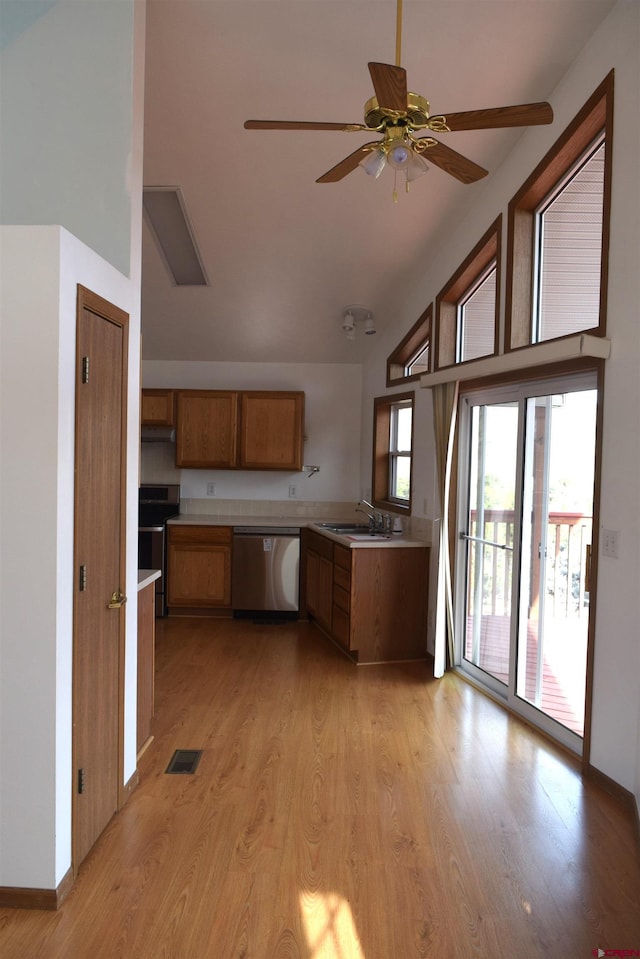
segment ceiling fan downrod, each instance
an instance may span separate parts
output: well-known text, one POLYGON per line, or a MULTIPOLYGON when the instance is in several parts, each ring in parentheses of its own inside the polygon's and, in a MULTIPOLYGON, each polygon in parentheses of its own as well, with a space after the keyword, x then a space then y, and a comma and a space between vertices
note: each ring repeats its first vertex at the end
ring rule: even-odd
POLYGON ((402 4, 403 0, 397 0, 397 9, 396 32, 396 61, 395 66, 400 67, 401 65, 401 49, 402 27, 402 4))

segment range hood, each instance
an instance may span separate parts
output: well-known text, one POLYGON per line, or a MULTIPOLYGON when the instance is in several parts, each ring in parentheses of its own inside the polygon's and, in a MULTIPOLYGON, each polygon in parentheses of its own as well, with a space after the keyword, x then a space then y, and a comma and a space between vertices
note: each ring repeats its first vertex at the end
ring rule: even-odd
POLYGON ((175 429, 171 427, 150 427, 146 426, 141 428, 141 442, 145 443, 154 442, 158 442, 171 443, 175 442, 175 429))

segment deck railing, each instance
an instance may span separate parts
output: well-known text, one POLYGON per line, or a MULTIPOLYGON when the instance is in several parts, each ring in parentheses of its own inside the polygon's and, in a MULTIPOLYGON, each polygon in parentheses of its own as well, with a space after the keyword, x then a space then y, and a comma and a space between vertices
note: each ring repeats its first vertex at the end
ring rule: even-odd
MULTIPOLYGON (((588 607, 589 585, 589 561, 592 532, 592 517, 576 512, 550 512, 548 519, 546 542, 545 594, 544 599, 545 615, 560 618, 581 617, 588 607)), ((482 604, 484 614, 506 615, 510 606, 515 516, 513 510, 484 509, 482 519, 482 527, 478 527, 476 510, 471 511, 469 535, 486 542, 503 544, 504 548, 483 547, 482 604)), ((542 532, 534 526, 532 532, 533 546, 530 559, 530 595, 532 604, 538 602, 542 554, 542 532)), ((478 586, 472 559, 468 588, 470 592, 478 586)))

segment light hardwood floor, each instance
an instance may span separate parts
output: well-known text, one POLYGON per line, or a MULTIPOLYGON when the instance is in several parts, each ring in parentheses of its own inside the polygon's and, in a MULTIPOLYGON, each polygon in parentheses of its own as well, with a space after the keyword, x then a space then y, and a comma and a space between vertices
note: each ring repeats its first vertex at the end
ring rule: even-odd
POLYGON ((140 784, 127 805, 105 830, 59 913, 0 910, 0 954, 3 959, 410 959, 588 959, 598 948, 640 950, 640 861, 634 817, 595 784, 584 782, 577 767, 538 735, 453 675, 434 681, 425 663, 354 667, 311 624, 259 625, 228 621, 182 619, 158 623, 155 739, 140 761, 140 784), (166 775, 164 770, 176 748, 205 750, 195 775, 166 775))

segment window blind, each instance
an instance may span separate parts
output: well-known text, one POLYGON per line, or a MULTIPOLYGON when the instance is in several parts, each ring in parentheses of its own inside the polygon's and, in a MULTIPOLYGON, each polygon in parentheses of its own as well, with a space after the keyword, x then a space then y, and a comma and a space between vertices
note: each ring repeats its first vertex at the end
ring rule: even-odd
POLYGON ((599 319, 604 186, 604 141, 574 174, 545 208, 539 212, 539 287, 537 329, 534 342, 571 334, 598 326, 599 319))

